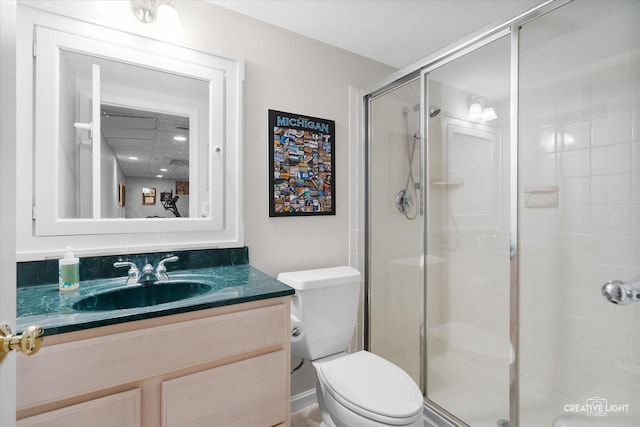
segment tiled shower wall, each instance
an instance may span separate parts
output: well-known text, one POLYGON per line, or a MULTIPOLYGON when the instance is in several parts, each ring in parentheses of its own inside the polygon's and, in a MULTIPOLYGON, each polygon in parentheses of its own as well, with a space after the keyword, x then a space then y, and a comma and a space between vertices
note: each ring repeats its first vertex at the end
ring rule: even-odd
MULTIPOLYGON (((562 405, 603 394, 602 384, 622 367, 640 371, 640 313, 639 307, 613 305, 605 301, 599 292, 604 282, 613 279, 627 280, 640 274, 640 52, 636 49, 615 54, 618 43, 614 36, 606 41, 611 44, 611 56, 586 58, 577 52, 598 50, 586 29, 524 51, 521 57, 523 71, 520 102, 521 189, 558 186, 558 207, 530 208, 525 205, 527 194, 520 192, 521 270, 520 340, 522 399, 524 413, 538 401, 555 402, 555 414, 560 413, 562 405), (533 69, 540 60, 537 50, 563 47, 570 48, 583 64, 564 67, 561 61, 544 60, 545 74, 541 79, 533 69)), ((522 37, 527 40, 526 25, 522 37)))

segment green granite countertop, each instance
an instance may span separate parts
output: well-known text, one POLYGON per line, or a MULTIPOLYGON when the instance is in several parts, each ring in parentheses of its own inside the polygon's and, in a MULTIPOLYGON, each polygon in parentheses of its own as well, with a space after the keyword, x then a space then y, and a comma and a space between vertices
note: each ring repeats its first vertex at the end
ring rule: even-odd
MULTIPOLYGON (((17 329, 19 333, 32 324, 39 324, 44 330, 45 336, 138 320, 246 302, 291 295, 295 294, 293 289, 247 264, 241 265, 222 266, 169 272, 169 280, 197 281, 212 286, 211 290, 205 294, 176 301, 144 307, 99 311, 78 311, 73 309, 73 304, 85 298, 109 290, 125 286, 126 277, 111 278, 82 281, 78 290, 59 292, 57 283, 17 288, 17 329)), ((151 286, 163 286, 159 284, 151 286)))

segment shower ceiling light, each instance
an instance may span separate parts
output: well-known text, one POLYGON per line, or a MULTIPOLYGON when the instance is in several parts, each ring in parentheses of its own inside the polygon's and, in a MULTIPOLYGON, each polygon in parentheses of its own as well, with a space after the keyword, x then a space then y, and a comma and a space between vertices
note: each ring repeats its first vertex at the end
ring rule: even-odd
POLYGON ((172 31, 175 36, 180 37, 184 36, 184 30, 180 21, 177 11, 172 3, 167 2, 160 5, 158 9, 158 24, 160 28, 164 28, 172 31))
POLYGON ((159 30, 171 32, 174 35, 180 37, 184 36, 184 30, 179 19, 177 12, 174 6, 171 2, 164 0, 130 0, 130 11, 140 22, 147 23, 151 23, 155 21, 159 30))
POLYGON ((158 9, 158 5, 156 0, 130 0, 130 9, 134 16, 140 21, 144 23, 149 23, 155 21, 157 15, 158 9))
POLYGON ((489 106, 486 106, 482 111, 481 117, 482 121, 491 121, 497 119, 498 117, 493 107, 489 106))
POLYGON ((468 119, 476 121, 478 121, 482 119, 482 107, 480 103, 478 102, 473 102, 469 107, 468 115, 468 119))

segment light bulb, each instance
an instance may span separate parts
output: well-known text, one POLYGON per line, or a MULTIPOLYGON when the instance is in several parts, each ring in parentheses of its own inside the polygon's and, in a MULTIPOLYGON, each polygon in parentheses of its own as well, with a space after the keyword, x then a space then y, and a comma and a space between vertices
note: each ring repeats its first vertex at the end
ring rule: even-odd
POLYGON ((181 38, 184 36, 184 30, 181 23, 177 12, 174 6, 170 3, 166 4, 163 4, 158 7, 157 25, 161 31, 165 31, 171 34, 176 37, 181 38))
POLYGON ((489 106, 485 107, 482 111, 482 121, 489 121, 497 119, 498 117, 493 107, 489 106))
POLYGON ((468 119, 473 120, 481 120, 482 118, 482 108, 480 103, 476 102, 473 102, 469 107, 468 115, 468 119))

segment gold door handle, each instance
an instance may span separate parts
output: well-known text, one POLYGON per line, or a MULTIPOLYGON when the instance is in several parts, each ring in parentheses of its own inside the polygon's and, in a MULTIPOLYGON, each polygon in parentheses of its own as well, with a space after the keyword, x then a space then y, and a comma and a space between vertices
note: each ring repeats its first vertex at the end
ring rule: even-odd
POLYGON ((0 364, 11 350, 16 350, 28 355, 35 354, 41 347, 43 340, 43 329, 37 325, 32 325, 26 328, 24 332, 20 335, 13 335, 10 328, 7 324, 0 324, 0 364))

